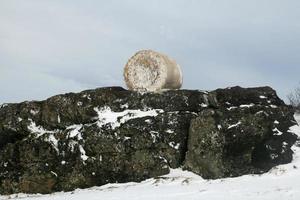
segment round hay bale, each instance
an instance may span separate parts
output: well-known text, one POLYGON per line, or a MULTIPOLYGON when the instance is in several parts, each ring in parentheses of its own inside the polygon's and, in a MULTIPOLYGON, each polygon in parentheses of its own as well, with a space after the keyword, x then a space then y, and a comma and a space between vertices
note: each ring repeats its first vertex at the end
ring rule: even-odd
POLYGON ((180 67, 174 60, 163 54, 150 50, 141 50, 131 57, 127 63, 124 70, 124 78, 127 86, 129 90, 144 91, 159 91, 163 89, 180 89, 182 85, 182 73, 180 67))

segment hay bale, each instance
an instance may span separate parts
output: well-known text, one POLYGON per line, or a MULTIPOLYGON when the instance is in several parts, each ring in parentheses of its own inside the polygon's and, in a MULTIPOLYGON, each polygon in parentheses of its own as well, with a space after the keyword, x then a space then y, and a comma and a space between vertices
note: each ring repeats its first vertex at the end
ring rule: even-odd
POLYGON ((134 56, 130 58, 125 67, 124 72, 124 76, 126 84, 129 90, 146 91, 159 91, 163 89, 180 89, 182 85, 182 75, 180 67, 174 60, 163 54, 150 50, 142 50, 137 52, 134 56))

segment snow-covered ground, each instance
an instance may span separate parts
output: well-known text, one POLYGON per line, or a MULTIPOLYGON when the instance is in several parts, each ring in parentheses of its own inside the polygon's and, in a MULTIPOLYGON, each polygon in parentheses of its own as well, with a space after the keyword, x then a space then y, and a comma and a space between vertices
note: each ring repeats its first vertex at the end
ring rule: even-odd
MULTIPOLYGON (((296 200, 300 199, 300 147, 293 146, 293 150, 295 151, 293 163, 276 167, 269 172, 263 175, 248 175, 240 177, 215 180, 205 180, 193 173, 177 169, 172 170, 170 174, 156 179, 150 179, 141 183, 109 184, 104 186, 64 193, 62 192, 49 195, 31 195, 21 194, 6 196, 0 196, 0 199, 44 200, 84 200, 128 200, 179 200, 183 199, 187 200, 210 199, 208 200, 223 199, 227 200, 230 199, 241 199, 245 200, 250 199, 269 200, 296 200)), ((300 136, 300 126, 293 126, 290 130, 300 136)), ((300 122, 300 116, 295 116, 298 122, 300 122)))

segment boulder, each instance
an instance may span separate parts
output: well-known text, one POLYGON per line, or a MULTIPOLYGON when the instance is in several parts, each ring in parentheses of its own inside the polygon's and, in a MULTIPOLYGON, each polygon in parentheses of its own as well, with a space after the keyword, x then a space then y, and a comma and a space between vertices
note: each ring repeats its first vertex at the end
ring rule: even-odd
POLYGON ((292 158, 292 152, 291 147, 297 138, 294 134, 288 131, 289 127, 295 124, 292 109, 277 97, 276 92, 269 87, 244 89, 239 87, 215 90, 210 92, 194 90, 171 90, 158 93, 144 93, 129 91, 119 87, 112 87, 54 96, 44 101, 34 101, 15 104, 7 104, 0 106, 0 194, 25 193, 50 193, 56 191, 69 191, 78 188, 83 188, 118 182, 142 181, 148 178, 164 175, 168 173, 170 168, 182 167, 201 175, 205 178, 229 177, 252 173, 263 173, 277 165, 290 162, 292 158))

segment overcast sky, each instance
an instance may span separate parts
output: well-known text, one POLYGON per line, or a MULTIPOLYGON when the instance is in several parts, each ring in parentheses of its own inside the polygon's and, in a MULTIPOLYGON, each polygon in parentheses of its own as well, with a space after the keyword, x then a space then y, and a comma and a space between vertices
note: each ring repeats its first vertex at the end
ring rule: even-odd
POLYGON ((284 98, 300 81, 300 0, 137 0, 0 0, 0 103, 9 102, 18 102, 26 100, 40 100, 59 93, 74 92, 98 87, 119 85, 125 87, 122 74, 123 68, 129 57, 139 50, 144 49, 152 49, 166 54, 175 59, 182 67, 184 78, 184 88, 193 89, 204 89, 208 90, 238 85, 246 87, 270 85, 277 90, 280 97, 284 98))

